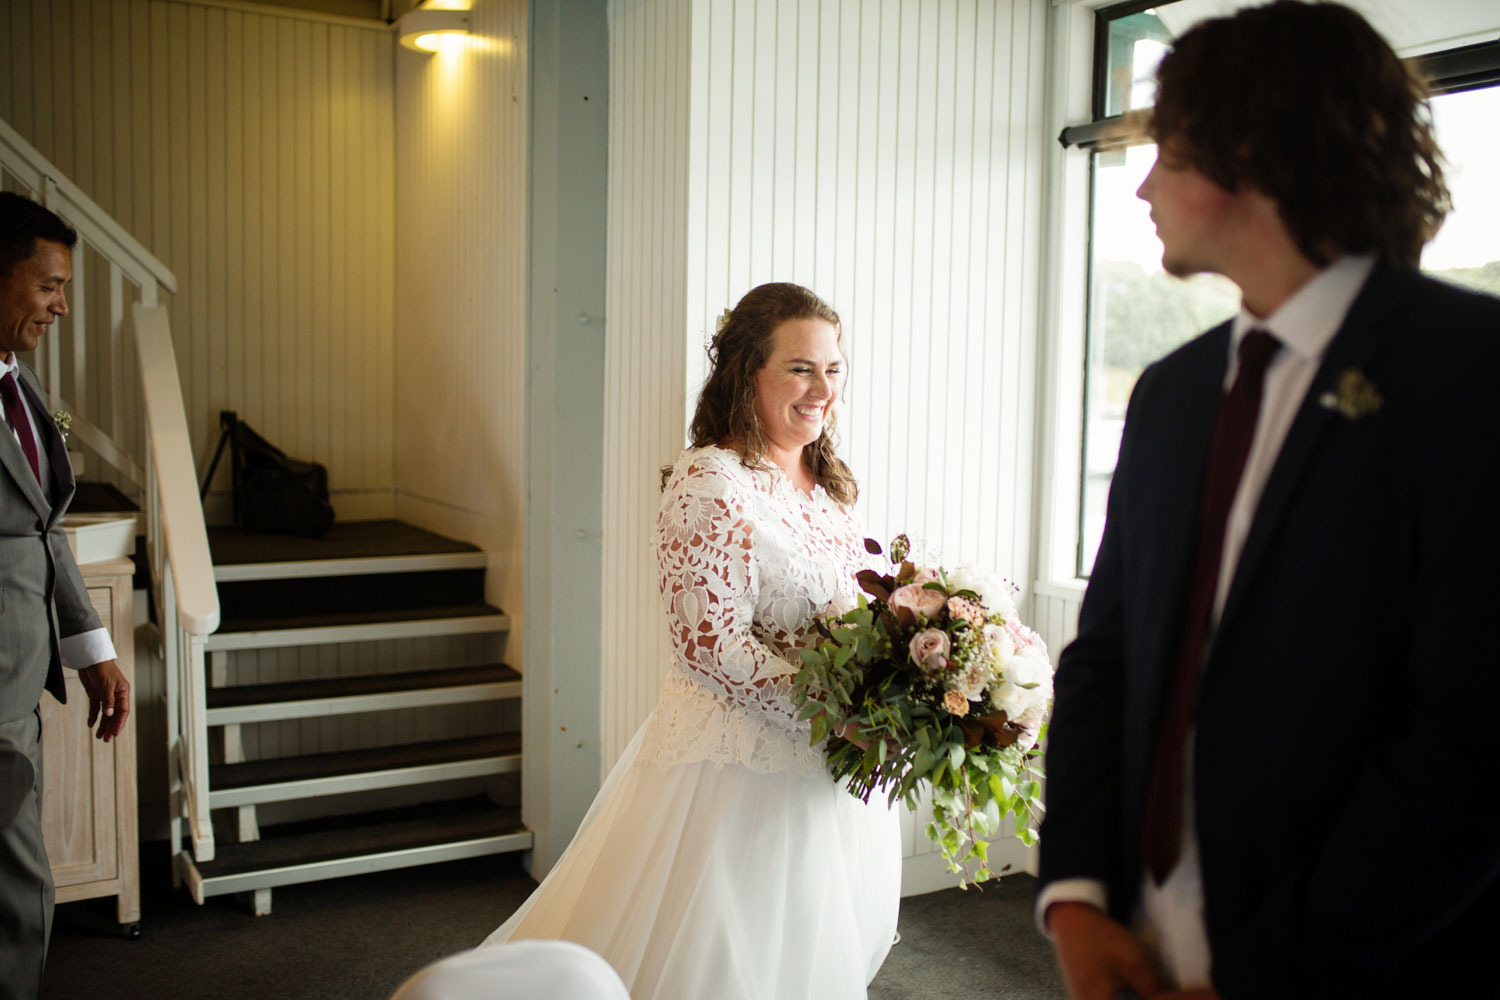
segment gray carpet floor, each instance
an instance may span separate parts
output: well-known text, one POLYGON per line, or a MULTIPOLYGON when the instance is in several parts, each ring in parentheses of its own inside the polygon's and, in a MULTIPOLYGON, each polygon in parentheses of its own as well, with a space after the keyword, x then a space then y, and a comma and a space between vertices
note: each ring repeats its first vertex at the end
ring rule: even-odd
MULTIPOLYGON (((84 998, 191 1000, 382 1000, 413 971, 444 955, 478 943, 526 897, 535 885, 511 856, 483 858, 278 889, 273 893, 273 914, 257 919, 234 897, 215 897, 199 908, 184 891, 169 889, 164 846, 144 859, 142 936, 124 941, 114 921, 113 900, 87 900, 58 906, 42 995, 45 1000, 84 998)), ((928 1000, 934 998, 1050 1000, 1065 997, 1046 942, 1033 928, 1030 911, 1035 881, 1018 874, 981 891, 948 890, 903 900, 900 921, 901 936, 868 992, 871 1000, 928 1000)))

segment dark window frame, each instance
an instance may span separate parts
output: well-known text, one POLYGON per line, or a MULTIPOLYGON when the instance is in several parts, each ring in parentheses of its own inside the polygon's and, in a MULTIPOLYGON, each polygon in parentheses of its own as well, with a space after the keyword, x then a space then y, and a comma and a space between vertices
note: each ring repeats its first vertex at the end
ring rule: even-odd
MULTIPOLYGON (((1150 109, 1137 109, 1114 115, 1106 115, 1109 86, 1111 21, 1172 3, 1178 0, 1129 0, 1095 12, 1091 104, 1093 121, 1063 128, 1057 140, 1066 149, 1077 148, 1090 153, 1088 218, 1090 222, 1084 290, 1090 301, 1085 309, 1084 348, 1083 354, 1081 435, 1078 444, 1080 457, 1073 568, 1078 578, 1085 579, 1085 524, 1088 484, 1089 402, 1093 376, 1090 360, 1094 338, 1092 300, 1095 279, 1092 249, 1092 226, 1095 215, 1095 185, 1096 154, 1149 142, 1150 109)), ((1420 75, 1428 81, 1429 94, 1436 96, 1500 85, 1500 38, 1411 58, 1420 75)))

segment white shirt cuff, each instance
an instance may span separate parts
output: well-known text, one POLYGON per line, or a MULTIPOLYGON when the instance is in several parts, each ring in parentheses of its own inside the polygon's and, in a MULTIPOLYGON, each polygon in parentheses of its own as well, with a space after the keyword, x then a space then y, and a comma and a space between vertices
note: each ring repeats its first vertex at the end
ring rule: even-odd
POLYGON ((83 669, 105 661, 118 658, 107 628, 102 627, 97 629, 62 638, 59 643, 62 661, 64 666, 71 669, 83 669))
POLYGON ((1038 897, 1034 912, 1036 924, 1044 936, 1048 936, 1044 917, 1049 906, 1060 902, 1078 902, 1090 904, 1103 911, 1108 910, 1107 889, 1102 881, 1084 878, 1072 878, 1053 881, 1046 886, 1038 897))

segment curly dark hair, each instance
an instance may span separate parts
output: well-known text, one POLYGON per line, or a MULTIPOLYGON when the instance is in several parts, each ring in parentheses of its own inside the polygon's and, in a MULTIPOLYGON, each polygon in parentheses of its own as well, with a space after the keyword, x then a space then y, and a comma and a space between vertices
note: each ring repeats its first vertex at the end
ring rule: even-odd
POLYGON ((1272 198, 1300 251, 1315 265, 1325 266, 1340 253, 1372 253, 1394 261, 1416 265, 1423 245, 1437 232, 1450 206, 1424 84, 1359 14, 1339 4, 1279 1, 1199 23, 1179 38, 1157 68, 1158 89, 1150 130, 1158 145, 1184 157, 1199 171, 1229 192, 1247 184, 1272 198))
MULTIPOLYGON (((755 375, 764 367, 772 351, 774 331, 785 321, 818 318, 833 325, 842 344, 842 327, 838 314, 812 291, 793 283, 767 283, 746 292, 716 334, 707 352, 711 368, 701 391, 688 434, 693 447, 717 445, 733 449, 747 468, 767 468, 764 456, 768 443, 755 412, 755 375)), ((858 485, 850 469, 835 453, 834 414, 829 410, 820 437, 803 449, 803 456, 816 481, 838 502, 849 506, 858 498, 858 485)))

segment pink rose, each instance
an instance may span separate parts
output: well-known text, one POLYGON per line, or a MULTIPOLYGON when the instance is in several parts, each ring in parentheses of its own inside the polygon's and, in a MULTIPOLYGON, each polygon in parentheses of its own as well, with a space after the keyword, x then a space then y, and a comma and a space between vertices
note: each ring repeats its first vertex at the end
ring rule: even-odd
POLYGON ((930 582, 938 582, 938 574, 935 569, 925 568, 918 571, 914 578, 910 582, 915 585, 920 586, 930 582))
POLYGON ((946 633, 938 629, 930 628, 923 630, 913 637, 909 645, 910 657, 924 672, 935 673, 946 669, 948 655, 950 651, 950 640, 946 633))
POLYGON ((950 714, 960 717, 966 716, 969 712, 970 702, 962 693, 953 690, 945 691, 944 700, 944 706, 950 714))
POLYGON ((984 609, 979 605, 968 599, 961 597, 953 597, 948 600, 947 606, 951 619, 967 621, 972 625, 983 625, 985 621, 984 609))
POLYGON ((947 601, 946 595, 941 590, 930 590, 919 584, 912 583, 900 587, 891 595, 890 604, 896 607, 905 607, 926 619, 933 619, 942 611, 947 601))

